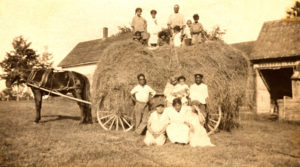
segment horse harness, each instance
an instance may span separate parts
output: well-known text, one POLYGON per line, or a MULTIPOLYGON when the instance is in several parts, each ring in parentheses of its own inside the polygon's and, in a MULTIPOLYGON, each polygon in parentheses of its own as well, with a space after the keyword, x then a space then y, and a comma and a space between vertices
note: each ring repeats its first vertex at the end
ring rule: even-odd
POLYGON ((27 83, 29 83, 37 86, 40 87, 52 90, 61 91, 68 91, 71 89, 75 89, 76 87, 76 83, 75 78, 72 72, 68 71, 63 71, 55 72, 54 69, 36 69, 32 70, 27 79, 27 83), (54 88, 53 85, 55 78, 56 80, 55 75, 59 74, 60 73, 65 73, 66 76, 64 77, 68 77, 67 85, 66 85, 63 87, 58 88, 54 88), (71 86, 71 81, 74 84, 72 85, 71 86), (38 75, 41 74, 41 76, 38 75))

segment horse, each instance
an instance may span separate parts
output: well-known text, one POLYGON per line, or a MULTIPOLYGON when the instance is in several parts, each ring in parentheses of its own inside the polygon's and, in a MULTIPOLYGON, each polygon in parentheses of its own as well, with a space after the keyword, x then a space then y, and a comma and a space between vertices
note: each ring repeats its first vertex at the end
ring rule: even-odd
MULTIPOLYGON (((79 73, 72 71, 57 71, 46 69, 36 69, 32 70, 24 71, 22 72, 18 71, 14 71, 10 72, 6 78, 6 85, 9 89, 14 82, 22 83, 26 83, 31 89, 33 93, 34 97, 36 113, 34 122, 38 124, 41 118, 42 97, 46 95, 57 96, 51 93, 42 90, 36 87, 41 87, 49 90, 58 92, 64 94, 71 93, 76 98, 81 99, 86 101, 90 101, 90 85, 89 81, 87 77, 79 73)), ((81 115, 80 124, 92 123, 91 105, 80 102, 77 102, 81 111, 81 115)))

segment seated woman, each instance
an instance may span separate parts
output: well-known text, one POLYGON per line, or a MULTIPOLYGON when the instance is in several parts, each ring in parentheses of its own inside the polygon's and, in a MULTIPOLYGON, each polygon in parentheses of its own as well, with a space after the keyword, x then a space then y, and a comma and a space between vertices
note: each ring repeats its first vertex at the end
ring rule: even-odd
POLYGON ((148 146, 153 144, 154 145, 162 145, 164 144, 166 139, 165 132, 166 128, 168 124, 168 119, 164 113, 164 105, 162 104, 158 104, 155 111, 151 113, 151 114, 148 121, 146 136, 144 140, 145 144, 148 146))
POLYGON ((180 98, 176 98, 173 100, 172 107, 165 108, 165 113, 169 119, 169 124, 166 130, 169 140, 173 143, 187 144, 189 141, 189 124, 185 122, 185 115, 187 111, 188 110, 192 108, 188 106, 182 106, 182 103, 180 98))
POLYGON ((215 146, 215 145, 211 143, 210 139, 207 134, 206 130, 200 123, 204 124, 205 120, 204 116, 202 114, 199 109, 199 107, 197 110, 197 106, 193 106, 193 109, 186 112, 185 121, 189 124, 190 128, 190 144, 192 147, 201 146, 199 147, 211 146, 215 146))

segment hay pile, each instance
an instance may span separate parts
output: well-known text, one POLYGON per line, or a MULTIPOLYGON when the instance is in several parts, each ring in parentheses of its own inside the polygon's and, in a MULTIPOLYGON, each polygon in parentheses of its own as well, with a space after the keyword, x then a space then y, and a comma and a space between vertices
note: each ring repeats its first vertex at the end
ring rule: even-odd
POLYGON ((94 111, 100 105, 99 100, 105 97, 100 107, 104 110, 112 109, 131 111, 133 105, 129 97, 130 91, 137 83, 136 75, 143 72, 146 76, 148 86, 149 85, 159 93, 162 93, 165 86, 168 80, 171 75, 184 75, 187 79, 187 84, 191 85, 194 81, 193 73, 202 73, 204 76, 204 82, 208 85, 209 91, 209 95, 208 104, 209 110, 217 110, 217 106, 221 105, 224 112, 224 118, 220 128, 228 130, 237 125, 236 117, 238 113, 238 106, 243 98, 246 86, 248 64, 242 53, 221 41, 208 41, 207 43, 184 48, 177 48, 176 52, 171 46, 163 46, 156 50, 150 50, 131 40, 127 40, 117 41, 111 44, 103 51, 93 77, 92 94, 92 102, 94 111), (179 59, 180 65, 176 62, 175 55, 175 51, 179 59))

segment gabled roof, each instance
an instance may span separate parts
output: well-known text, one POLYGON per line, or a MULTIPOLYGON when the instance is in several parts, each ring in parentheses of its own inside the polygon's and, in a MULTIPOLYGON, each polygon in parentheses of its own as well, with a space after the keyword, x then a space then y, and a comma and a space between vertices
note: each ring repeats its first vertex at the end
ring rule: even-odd
POLYGON ((261 30, 257 40, 254 45, 250 58, 252 61, 257 60, 276 59, 281 58, 285 58, 300 57, 300 20, 279 20, 277 21, 265 22, 261 30))
POLYGON ((243 52, 249 57, 251 53, 253 48, 256 41, 248 41, 246 42, 234 43, 230 45, 237 49, 243 52))
POLYGON ((60 62, 58 66, 63 68, 68 67, 72 67, 82 65, 96 64, 98 62, 99 58, 99 57, 103 51, 111 42, 126 39, 130 37, 129 35, 130 35, 128 32, 127 34, 123 34, 110 37, 104 40, 105 39, 99 39, 82 42, 78 43, 64 59, 60 62))

